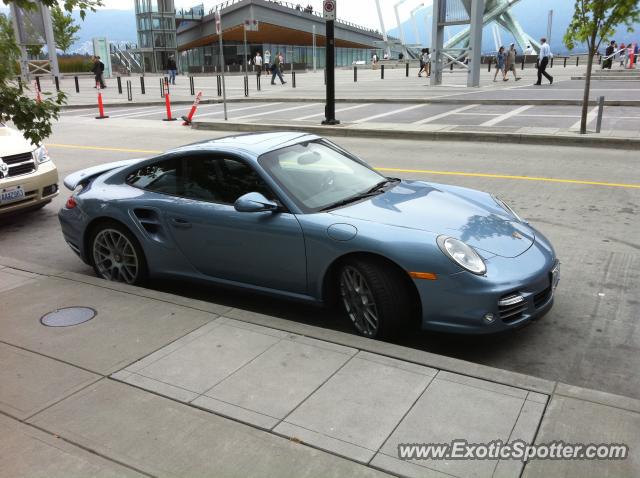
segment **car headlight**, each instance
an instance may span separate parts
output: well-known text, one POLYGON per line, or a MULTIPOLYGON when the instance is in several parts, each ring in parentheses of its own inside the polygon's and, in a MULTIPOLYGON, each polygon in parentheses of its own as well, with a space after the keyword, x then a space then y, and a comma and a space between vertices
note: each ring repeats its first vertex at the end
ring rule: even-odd
POLYGON ((446 236, 439 236, 437 239, 437 243, 444 254, 464 269, 477 275, 484 275, 486 272, 486 266, 483 260, 475 250, 460 240, 446 236))
POLYGON ((527 222, 521 218, 509 205, 499 198, 495 196, 491 196, 497 204, 508 213, 514 217, 517 221, 522 222, 527 222))
POLYGON ((49 155, 48 151, 44 145, 40 145, 38 148, 33 151, 33 157, 35 161, 39 164, 49 161, 51 159, 49 155))

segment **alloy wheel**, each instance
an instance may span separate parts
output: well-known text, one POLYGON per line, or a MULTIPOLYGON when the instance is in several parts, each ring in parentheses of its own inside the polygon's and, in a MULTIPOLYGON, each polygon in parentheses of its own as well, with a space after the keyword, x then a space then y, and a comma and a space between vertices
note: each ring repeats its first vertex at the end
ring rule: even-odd
POLYGON ((139 273, 139 259, 134 247, 130 240, 121 232, 115 229, 104 229, 95 236, 93 243, 93 258, 96 269, 101 277, 108 280, 131 284, 135 283, 139 273))
POLYGON ((373 337, 378 333, 379 323, 378 313, 374 297, 368 284, 364 276, 355 268, 350 266, 345 266, 342 270, 340 278, 340 287, 341 295, 347 314, 359 332, 363 335, 373 337))

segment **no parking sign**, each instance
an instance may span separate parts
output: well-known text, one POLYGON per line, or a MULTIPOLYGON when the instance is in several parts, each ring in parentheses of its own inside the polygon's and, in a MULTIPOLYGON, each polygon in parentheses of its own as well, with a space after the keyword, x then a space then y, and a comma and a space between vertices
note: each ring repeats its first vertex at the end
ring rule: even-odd
POLYGON ((323 18, 326 20, 335 20, 336 14, 336 0, 324 0, 323 3, 323 18))

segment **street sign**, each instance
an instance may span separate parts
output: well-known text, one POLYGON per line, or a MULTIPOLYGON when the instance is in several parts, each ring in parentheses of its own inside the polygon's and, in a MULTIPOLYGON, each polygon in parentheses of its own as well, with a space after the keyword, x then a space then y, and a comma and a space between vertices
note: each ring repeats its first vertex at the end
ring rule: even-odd
POLYGON ((325 20, 335 20, 336 18, 336 0, 324 0, 323 3, 323 16, 325 20))
POLYGON ((215 13, 215 21, 216 33, 218 36, 221 32, 221 18, 220 13, 221 12, 217 11, 215 13))
POLYGON ((245 31, 259 31, 259 22, 256 20, 248 20, 248 19, 244 21, 244 25, 245 31))

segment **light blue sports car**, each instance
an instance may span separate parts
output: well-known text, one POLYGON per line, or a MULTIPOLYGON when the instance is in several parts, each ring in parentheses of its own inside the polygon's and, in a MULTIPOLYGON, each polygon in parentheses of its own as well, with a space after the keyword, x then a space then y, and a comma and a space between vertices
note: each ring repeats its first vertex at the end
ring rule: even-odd
POLYGON ((441 184, 384 177, 360 159, 324 138, 304 133, 282 132, 233 136, 180 147, 153 158, 129 160, 92 167, 69 175, 64 182, 73 193, 59 213, 65 241, 101 278, 138 285, 151 276, 199 280, 318 303, 340 303, 359 333, 368 337, 386 337, 415 323, 426 329, 473 334, 493 333, 515 328, 542 316, 551 309, 559 275, 559 263, 551 243, 501 200, 484 192, 441 184))

